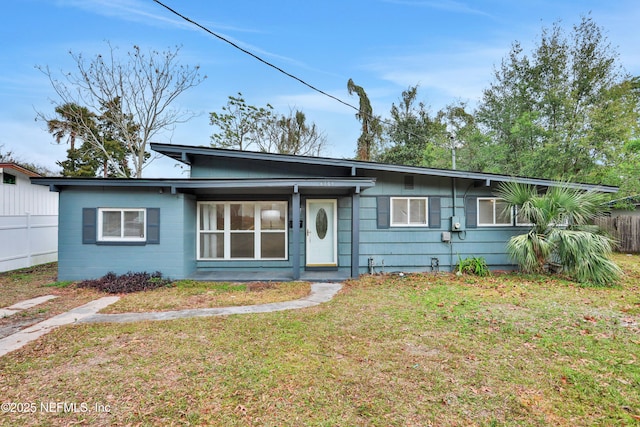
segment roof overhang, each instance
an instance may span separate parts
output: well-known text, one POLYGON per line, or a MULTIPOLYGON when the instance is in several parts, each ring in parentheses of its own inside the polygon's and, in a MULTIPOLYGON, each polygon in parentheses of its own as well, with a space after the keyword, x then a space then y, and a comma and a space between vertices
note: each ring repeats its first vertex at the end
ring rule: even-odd
POLYGON ((0 173, 2 173, 6 170, 8 170, 12 172, 18 172, 29 177, 37 177, 41 176, 37 173, 23 167, 17 164, 9 162, 10 163, 0 163, 0 173))
POLYGON ((375 178, 334 178, 284 179, 115 179, 93 178, 33 178, 32 183, 50 187, 51 191, 59 191, 65 187, 104 188, 152 188, 164 191, 166 189, 172 193, 215 194, 287 194, 303 192, 334 194, 347 193, 357 193, 368 188, 375 186, 375 178))

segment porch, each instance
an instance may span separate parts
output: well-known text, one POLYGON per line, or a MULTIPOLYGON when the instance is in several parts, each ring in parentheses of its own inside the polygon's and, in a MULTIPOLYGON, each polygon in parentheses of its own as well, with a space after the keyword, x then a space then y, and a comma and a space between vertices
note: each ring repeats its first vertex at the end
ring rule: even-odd
POLYGON ((249 271, 245 270, 240 271, 238 270, 219 270, 215 271, 209 270, 197 270, 186 279, 201 281, 224 282, 253 282, 257 281, 268 282, 284 282, 298 280, 312 282, 342 282, 350 278, 350 270, 338 270, 302 271, 299 278, 294 278, 293 270, 289 269, 276 270, 274 269, 266 269, 262 270, 253 270, 249 271))

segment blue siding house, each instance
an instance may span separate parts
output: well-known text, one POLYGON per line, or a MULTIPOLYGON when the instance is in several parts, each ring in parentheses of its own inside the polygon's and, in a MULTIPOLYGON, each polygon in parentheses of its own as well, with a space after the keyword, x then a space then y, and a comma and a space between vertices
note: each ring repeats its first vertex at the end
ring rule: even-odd
MULTIPOLYGON (((153 150, 190 166, 190 178, 173 179, 33 178, 33 183, 48 186, 59 194, 59 280, 80 280, 100 277, 109 272, 160 272, 173 279, 190 278, 212 280, 340 280, 372 272, 406 272, 451 271, 459 259, 474 256, 484 257, 492 269, 511 269, 515 268, 505 252, 505 244, 510 237, 524 232, 527 227, 492 194, 499 183, 514 180, 544 188, 558 184, 553 181, 482 173, 403 166, 348 160, 261 153, 167 144, 151 144, 153 150)), ((575 183, 574 187, 614 193, 618 188, 575 183)))

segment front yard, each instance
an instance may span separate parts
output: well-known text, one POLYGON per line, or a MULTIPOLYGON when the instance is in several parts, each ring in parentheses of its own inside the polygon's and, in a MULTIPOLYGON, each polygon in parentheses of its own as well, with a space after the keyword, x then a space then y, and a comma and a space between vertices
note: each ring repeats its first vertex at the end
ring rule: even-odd
MULTIPOLYGON (((640 256, 616 255, 616 260, 627 274, 619 288, 588 288, 544 276, 509 274, 483 278, 449 275, 372 276, 349 282, 331 302, 311 308, 283 312, 128 324, 83 324, 63 327, 0 359, 0 394, 4 408, 0 425, 254 425, 497 426, 501 425, 548 426, 638 425, 640 421, 640 256)), ((45 293, 57 293, 76 304, 103 294, 71 286, 47 288, 8 286, 1 275, 2 306, 45 293)), ((238 298, 238 288, 214 293, 218 305, 238 298)), ((134 305, 160 301, 160 293, 139 294, 134 305)), ((283 292, 307 292, 297 287, 283 292)))

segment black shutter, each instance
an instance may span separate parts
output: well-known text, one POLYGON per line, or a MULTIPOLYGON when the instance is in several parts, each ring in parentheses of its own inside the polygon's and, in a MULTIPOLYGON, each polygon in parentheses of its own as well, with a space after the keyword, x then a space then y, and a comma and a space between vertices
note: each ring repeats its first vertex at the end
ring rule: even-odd
POLYGON ((160 244, 160 208, 147 208, 147 244, 160 244))
POLYGON ((385 229, 390 227, 390 197, 386 196, 378 196, 377 199, 377 228, 381 229, 385 229))
POLYGON ((83 208, 82 213, 82 244, 96 244, 97 214, 97 208, 83 208))
POLYGON ((428 210, 429 208, 429 228, 438 229, 441 227, 441 197, 431 197, 428 199, 429 203, 428 210))
POLYGON ((465 200, 465 205, 466 227, 469 228, 477 228, 477 197, 467 197, 465 200))

